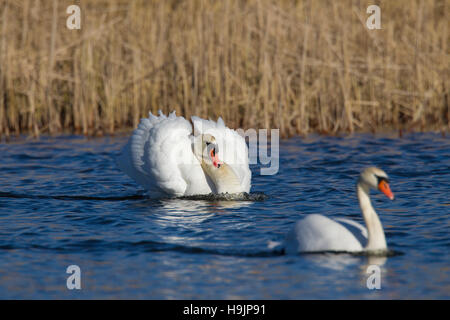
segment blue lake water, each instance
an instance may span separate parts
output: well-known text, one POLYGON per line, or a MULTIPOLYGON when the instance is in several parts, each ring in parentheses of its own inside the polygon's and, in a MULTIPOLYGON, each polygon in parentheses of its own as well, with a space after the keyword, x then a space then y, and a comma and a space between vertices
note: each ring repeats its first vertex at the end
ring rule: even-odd
POLYGON ((38 140, 23 139, 0 145, 0 298, 63 299, 81 298, 216 299, 369 299, 450 299, 450 139, 439 134, 416 133, 403 136, 359 134, 337 137, 307 136, 280 141, 279 173, 271 176, 260 176, 259 165, 253 165, 252 193, 264 193, 268 197, 261 201, 219 201, 174 199, 152 200, 129 178, 116 168, 114 158, 128 137, 86 138, 77 136, 43 137, 38 140), (384 226, 388 245, 396 254, 385 258, 336 254, 286 255, 268 248, 269 241, 280 241, 296 220, 311 213, 321 213, 331 217, 347 217, 363 223, 355 192, 355 183, 361 169, 371 165, 379 166, 389 174, 396 199, 390 202, 383 194, 372 193, 372 201, 384 226), (381 264, 381 290, 369 290, 366 285, 367 267, 372 264, 381 264), (74 264, 81 268, 81 290, 68 290, 66 286, 66 267, 74 264))

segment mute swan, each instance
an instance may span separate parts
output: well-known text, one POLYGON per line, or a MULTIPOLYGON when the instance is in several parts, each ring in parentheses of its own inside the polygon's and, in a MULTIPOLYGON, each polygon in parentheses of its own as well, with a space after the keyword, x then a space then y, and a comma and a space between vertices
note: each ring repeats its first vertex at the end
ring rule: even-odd
POLYGON ((296 223, 292 230, 287 234, 284 245, 285 252, 289 253, 308 252, 334 251, 341 252, 360 252, 364 251, 375 252, 382 252, 388 250, 382 225, 376 213, 371 204, 369 196, 370 189, 377 189, 384 193, 391 201, 395 198, 389 186, 387 174, 382 170, 375 167, 371 167, 364 170, 360 175, 356 188, 360 206, 367 229, 360 224, 351 220, 341 218, 335 219, 336 221, 319 214, 311 214, 296 223))
POLYGON ((141 122, 116 160, 118 167, 142 186, 147 189, 152 196, 185 196, 214 193, 238 193, 250 191, 251 175, 248 162, 248 149, 244 139, 237 132, 226 127, 221 117, 217 122, 196 117, 192 117, 194 128, 193 133, 191 123, 182 117, 177 117, 174 111, 167 117, 160 111, 158 117, 150 113, 148 118, 141 119, 141 122))

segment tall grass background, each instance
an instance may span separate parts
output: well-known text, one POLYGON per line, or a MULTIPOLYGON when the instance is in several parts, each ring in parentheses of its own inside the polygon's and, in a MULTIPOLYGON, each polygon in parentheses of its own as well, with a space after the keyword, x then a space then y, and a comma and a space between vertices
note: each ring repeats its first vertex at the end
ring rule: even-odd
POLYGON ((0 0, 0 135, 74 132, 88 135, 107 134, 134 127, 149 112, 176 110, 178 115, 216 118, 221 115, 229 127, 239 128, 279 128, 282 136, 315 132, 331 134, 339 132, 394 130, 431 130, 448 131, 450 120, 449 91, 449 0, 376 1, 381 9, 381 30, 366 29, 367 8, 373 1, 344 0, 340 1, 309 0, 301 1, 229 0, 156 1, 132 0, 0 0), (66 29, 66 8, 72 4, 80 5, 82 13, 81 30, 66 29))

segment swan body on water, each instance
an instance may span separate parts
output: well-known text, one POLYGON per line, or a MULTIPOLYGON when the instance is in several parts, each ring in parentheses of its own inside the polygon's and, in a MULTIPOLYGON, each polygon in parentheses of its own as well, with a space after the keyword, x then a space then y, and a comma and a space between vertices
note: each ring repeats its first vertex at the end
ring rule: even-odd
POLYGON ((371 204, 369 196, 370 189, 377 189, 384 193, 389 199, 393 200, 394 196, 389 186, 387 174, 383 170, 373 167, 364 170, 360 175, 356 187, 359 203, 365 223, 367 228, 358 223, 351 220, 342 218, 332 219, 319 214, 311 214, 296 223, 287 235, 284 244, 284 249, 286 253, 312 252, 325 252, 329 251, 338 252, 372 252, 381 253, 387 251, 387 247, 383 227, 377 214, 371 204))
POLYGON ((248 149, 244 138, 235 131, 226 127, 222 119, 215 121, 192 117, 193 129, 190 122, 182 117, 177 117, 174 111, 166 117, 160 110, 159 117, 150 113, 148 118, 142 119, 138 127, 133 133, 128 142, 116 160, 119 168, 147 190, 151 196, 188 196, 214 193, 216 194, 227 193, 231 194, 249 192, 251 185, 251 174, 248 161, 248 149))

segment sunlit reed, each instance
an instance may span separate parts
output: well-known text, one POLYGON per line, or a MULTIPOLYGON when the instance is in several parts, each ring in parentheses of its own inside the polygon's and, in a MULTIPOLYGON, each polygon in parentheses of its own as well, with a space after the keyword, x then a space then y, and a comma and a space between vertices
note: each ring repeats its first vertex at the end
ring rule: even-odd
POLYGON ((60 0, 2 0, 0 4, 0 136, 24 133, 35 135, 46 133, 54 134, 66 131, 90 135, 108 134, 137 126, 139 119, 150 112, 176 110, 179 115, 216 118, 222 116, 228 126, 236 128, 279 128, 282 136, 315 132, 330 134, 341 132, 395 130, 433 130, 448 131, 450 120, 449 91, 449 2, 444 0, 402 1, 378 1, 381 11, 381 30, 367 30, 366 25, 368 1, 270 1, 260 0, 236 1, 200 0, 196 1, 60 0), (67 6, 76 3, 82 10, 81 30, 66 29, 67 6))

